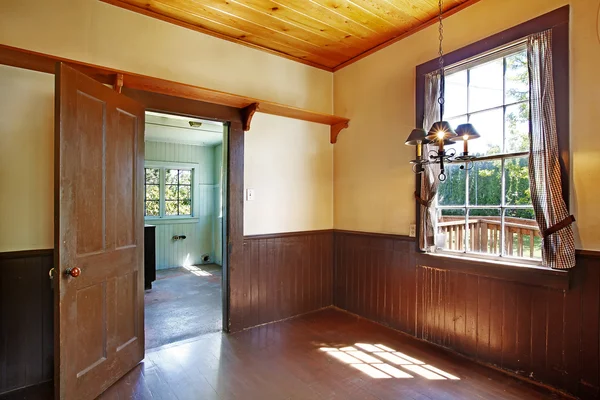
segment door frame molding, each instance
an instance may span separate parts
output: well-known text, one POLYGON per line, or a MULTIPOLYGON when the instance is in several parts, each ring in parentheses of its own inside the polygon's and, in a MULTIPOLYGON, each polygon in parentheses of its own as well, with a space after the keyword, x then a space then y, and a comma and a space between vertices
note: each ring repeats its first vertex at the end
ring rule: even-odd
POLYGON ((226 205, 223 216, 226 222, 223 228, 226 232, 226 241, 222 243, 223 257, 222 288, 223 332, 234 332, 240 329, 236 318, 230 317, 238 313, 231 313, 231 304, 238 304, 237 299, 231 289, 232 276, 231 271, 242 270, 243 256, 243 212, 244 198, 243 194, 244 182, 244 137, 243 124, 244 118, 242 109, 194 100, 186 98, 161 94, 153 92, 123 87, 122 94, 144 105, 147 111, 152 111, 223 122, 228 125, 227 150, 227 186, 226 205))

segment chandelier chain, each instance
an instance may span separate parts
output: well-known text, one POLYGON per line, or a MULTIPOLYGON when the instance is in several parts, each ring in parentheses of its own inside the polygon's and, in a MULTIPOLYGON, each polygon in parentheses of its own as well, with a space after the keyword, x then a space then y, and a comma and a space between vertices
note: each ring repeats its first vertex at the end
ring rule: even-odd
POLYGON ((438 3, 439 9, 439 13, 438 17, 439 21, 439 60, 440 82, 440 94, 438 100, 440 107, 440 120, 443 120, 445 97, 445 79, 444 62, 443 41, 444 37, 443 14, 443 0, 439 0, 438 3))

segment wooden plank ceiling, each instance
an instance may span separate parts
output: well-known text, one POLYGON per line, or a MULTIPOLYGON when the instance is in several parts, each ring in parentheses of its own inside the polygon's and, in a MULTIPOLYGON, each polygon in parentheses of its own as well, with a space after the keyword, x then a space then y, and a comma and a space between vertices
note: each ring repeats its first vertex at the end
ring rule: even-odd
MULTIPOLYGON (((434 22, 438 12, 437 0, 101 0, 108 3, 221 38, 276 54, 296 61, 330 71, 336 70, 374 51, 434 22)), ((444 13, 453 13, 479 0, 444 0, 444 13)))

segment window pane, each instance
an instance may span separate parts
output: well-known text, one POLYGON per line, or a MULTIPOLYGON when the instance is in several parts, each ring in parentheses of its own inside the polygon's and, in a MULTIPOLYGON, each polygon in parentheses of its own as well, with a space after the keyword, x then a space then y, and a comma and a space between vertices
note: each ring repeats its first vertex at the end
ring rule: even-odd
POLYGON ((501 205, 501 185, 502 177, 500 160, 486 160, 482 161, 473 161, 472 168, 469 172, 469 205, 501 205))
POLYGON ((184 200, 180 202, 179 207, 179 215, 191 215, 191 205, 190 201, 186 200, 184 200))
POLYGON ((159 184, 159 178, 160 170, 156 168, 145 168, 145 180, 146 184, 159 184))
POLYGON ((460 169, 460 165, 456 164, 450 164, 445 166, 445 171, 447 178, 445 182, 440 182, 438 190, 438 205, 465 205, 466 176, 465 171, 460 169))
POLYGON ((191 171, 189 170, 179 170, 179 183, 182 184, 191 184, 191 171))
POLYGON ((498 154, 502 152, 503 140, 503 123, 504 117, 502 108, 493 110, 476 113, 470 116, 469 122, 473 124, 481 137, 468 142, 470 155, 476 155, 481 156, 485 155, 498 154))
POLYGON ((179 199, 190 199, 191 197, 191 195, 190 186, 181 185, 179 188, 179 199))
POLYGON ((505 182, 506 198, 505 200, 507 205, 531 205, 528 166, 528 156, 505 159, 505 182))
POLYGON ((178 201, 165 201, 165 214, 170 216, 177 215, 178 215, 178 201))
POLYGON ((165 185, 165 199, 168 200, 176 200, 178 199, 177 190, 178 186, 176 185, 165 185))
POLYGON ((516 102, 528 100, 529 96, 529 80, 527 54, 526 49, 520 52, 506 58, 505 89, 505 103, 508 104, 516 102))
MULTIPOLYGON (((447 120, 450 124, 454 130, 461 124, 467 123, 467 116, 465 115, 463 116, 458 117, 454 118, 451 118, 447 120)), ((463 150, 463 142, 459 140, 455 141, 458 142, 452 145, 445 146, 445 148, 448 155, 450 150, 450 149, 454 149, 456 155, 458 155, 462 154, 463 150)))
POLYGON ((145 196, 146 200, 159 200, 160 193, 159 186, 160 185, 156 185, 152 184, 154 185, 146 185, 146 191, 145 196))
POLYGON ((159 201, 146 201, 145 204, 145 214, 143 215, 150 216, 159 216, 159 201))
POLYGON ((505 152, 514 152, 529 151, 529 103, 527 102, 506 107, 505 122, 506 135, 505 136, 505 152))
POLYGON ((445 109, 444 111, 445 117, 452 117, 467 114, 467 71, 463 70, 446 76, 445 81, 446 85, 445 92, 445 109))
POLYGON ((473 112, 503 105, 503 59, 498 59, 471 69, 470 71, 469 94, 469 112, 473 112))
POLYGON ((465 223, 465 213, 464 209, 452 209, 450 210, 444 209, 442 210, 438 210, 438 232, 435 239, 437 248, 441 249, 463 251, 464 247, 465 223))
POLYGON ((180 170, 174 169, 166 169, 165 174, 165 179, 167 184, 174 184, 178 183, 178 171, 180 170))
POLYGON ((468 247, 469 251, 479 253, 483 253, 491 255, 500 255, 501 231, 501 218, 500 209, 476 209, 474 210, 469 210, 469 224, 468 247))
POLYGON ((534 209, 507 209, 505 212, 505 252, 507 256, 521 257, 535 259, 541 259, 541 251, 542 241, 538 226, 534 216, 534 209))

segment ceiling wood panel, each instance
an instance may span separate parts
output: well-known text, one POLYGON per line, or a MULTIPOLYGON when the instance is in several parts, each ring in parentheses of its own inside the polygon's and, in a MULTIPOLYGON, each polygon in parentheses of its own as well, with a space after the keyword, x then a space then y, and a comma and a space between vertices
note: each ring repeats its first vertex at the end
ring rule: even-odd
MULTIPOLYGON (((331 71, 336 70, 429 25, 436 22, 438 7, 437 0, 100 0, 111 4, 224 39, 259 49, 319 68, 331 71)), ((444 0, 444 14, 449 15, 480 0, 444 0)))

